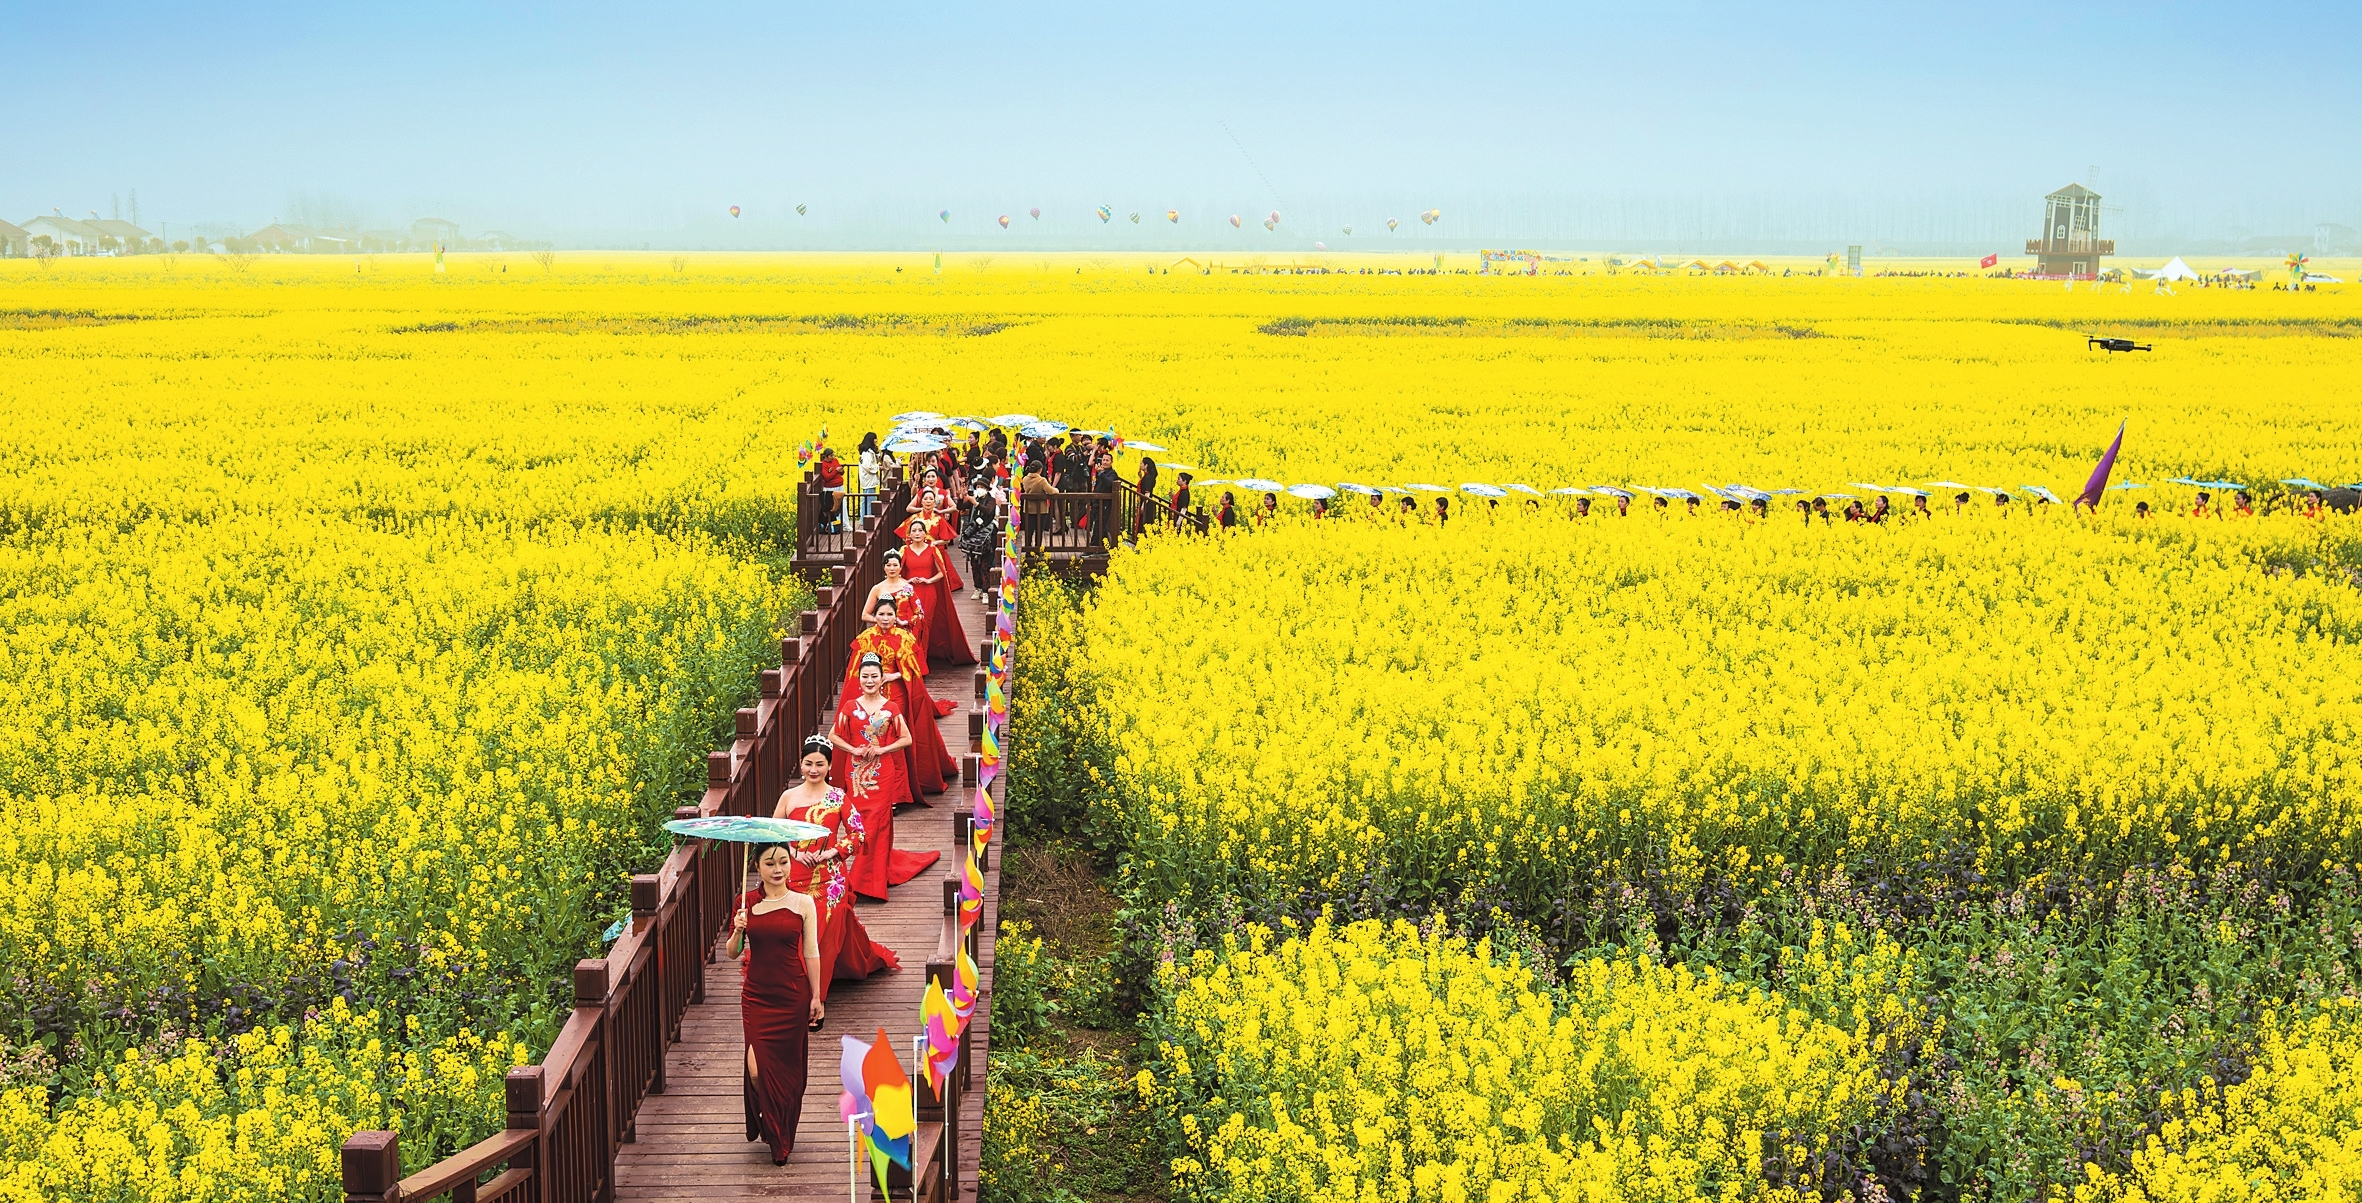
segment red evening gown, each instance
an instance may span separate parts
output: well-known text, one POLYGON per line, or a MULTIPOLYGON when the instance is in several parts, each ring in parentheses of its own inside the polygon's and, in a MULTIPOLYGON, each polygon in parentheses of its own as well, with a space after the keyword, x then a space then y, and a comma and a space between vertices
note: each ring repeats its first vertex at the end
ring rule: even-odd
MULTIPOLYGON (((857 895, 885 901, 890 886, 905 883, 935 863, 941 854, 896 852, 893 846, 893 810, 895 803, 913 799, 903 758, 888 755, 866 763, 853 761, 844 787, 867 832, 868 850, 853 865, 848 884, 857 895)), ((890 700, 884 700, 874 709, 858 694, 840 706, 834 730, 837 737, 859 748, 892 742, 899 712, 890 700)))
MULTIPOLYGON (((956 592, 949 579, 939 579, 928 585, 916 585, 920 605, 927 617, 924 651, 930 658, 939 657, 954 665, 974 664, 976 660, 956 611, 956 592)), ((908 578, 932 577, 947 566, 941 550, 931 545, 912 544, 904 549, 904 571, 908 578)))
MULTIPOLYGON (((905 557, 909 552, 908 546, 913 540, 913 533, 923 529, 933 543, 948 584, 954 592, 967 588, 950 556, 942 554, 942 548, 956 537, 956 531, 950 522, 939 515, 922 516, 914 513, 897 533, 905 540, 905 557)), ((906 575, 925 575, 909 573, 906 565, 906 575)))
MULTIPOLYGON (((925 804, 919 794, 941 792, 958 780, 958 766, 944 741, 938 724, 924 716, 949 714, 957 706, 947 700, 933 699, 926 688, 921 658, 910 634, 898 628, 889 634, 874 626, 857 635, 848 656, 846 675, 840 691, 839 708, 859 695, 859 664, 864 653, 877 652, 887 671, 899 678, 885 682, 884 693, 904 716, 923 716, 912 726, 913 744, 903 752, 913 787, 911 800, 925 804)), ((833 752, 831 780, 843 787, 852 762, 850 754, 838 748, 833 752)))
MULTIPOLYGON (((742 999, 742 1023, 745 1043, 753 1052, 757 1074, 742 1082, 749 1140, 765 1140, 776 1163, 792 1151, 806 1083, 811 994, 802 957, 803 919, 783 906, 748 918, 742 999)), ((763 898, 759 889, 743 895, 739 905, 750 909, 763 898)))
POLYGON ((880 971, 901 968, 895 952, 871 940, 854 910, 849 879, 866 846, 866 829, 858 811, 846 806, 843 791, 831 788, 822 801, 794 808, 784 817, 828 827, 834 834, 832 841, 816 841, 791 849, 795 862, 788 885, 812 897, 820 923, 818 942, 821 963, 827 976, 815 986, 814 996, 825 1003, 832 980, 858 980, 880 971), (823 847, 834 850, 835 859, 817 864, 805 860, 808 848, 817 853, 823 847))

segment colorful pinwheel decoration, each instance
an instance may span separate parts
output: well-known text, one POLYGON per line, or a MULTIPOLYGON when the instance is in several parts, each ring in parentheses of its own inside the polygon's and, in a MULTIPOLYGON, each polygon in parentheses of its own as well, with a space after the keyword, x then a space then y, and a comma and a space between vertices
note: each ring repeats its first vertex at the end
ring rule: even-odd
POLYGON ((2286 264, 2289 270, 2292 282, 2301 283, 2309 261, 2308 255, 2300 251, 2289 253, 2286 264))

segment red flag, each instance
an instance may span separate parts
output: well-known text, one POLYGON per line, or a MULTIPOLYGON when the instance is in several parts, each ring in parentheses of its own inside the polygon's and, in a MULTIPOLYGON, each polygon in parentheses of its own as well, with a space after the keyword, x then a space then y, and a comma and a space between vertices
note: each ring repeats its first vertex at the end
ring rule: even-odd
POLYGON ((2096 509, 2104 493, 2113 466, 2121 447, 2125 424, 2120 424, 2120 429, 2109 447, 2098 462, 2083 492, 2076 500, 2075 505, 2080 506, 2087 504, 2096 509))
POLYGON ((1993 254, 1989 254, 1981 259, 1979 263, 1980 268, 1990 268, 1996 266, 1998 261, 1998 253, 1993 254))

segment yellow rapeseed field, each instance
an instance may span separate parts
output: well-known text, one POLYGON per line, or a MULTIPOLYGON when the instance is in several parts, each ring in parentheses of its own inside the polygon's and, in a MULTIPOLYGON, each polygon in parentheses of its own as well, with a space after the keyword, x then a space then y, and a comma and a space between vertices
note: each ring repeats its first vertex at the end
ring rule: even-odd
MULTIPOLYGON (((1333 276, 1201 275, 1130 259, 880 256, 835 259, 562 255, 549 271, 522 257, 266 258, 244 267, 201 256, 0 264, 0 748, 0 973, 0 1199, 331 1199, 339 1128, 401 1126, 413 1165, 498 1122, 498 1072, 548 1039, 551 984, 595 943, 618 893, 801 594, 774 566, 791 533, 795 448, 825 426, 840 449, 899 410, 1036 414, 1162 443, 1202 475, 1308 481, 1845 487, 1854 481, 2074 488, 2118 422, 2130 423, 2120 474, 2183 506, 2163 477, 2362 479, 2362 414, 2338 401, 2362 364, 2362 313, 2344 292, 2090 290, 2000 280, 1409 275, 1376 258, 1333 276), (2086 349, 2083 332, 2135 334, 2158 350, 2114 357, 2086 349)), ((1076 637, 1109 704, 1089 721, 1121 754, 1099 766, 1142 901, 1208 906, 1282 888, 1342 892, 1378 865, 1398 880, 1491 881, 1501 903, 1628 870, 1770 882, 1785 868, 1940 852, 2006 880, 2134 863, 2257 864, 2316 882, 2354 863, 2353 598, 2328 571, 2355 563, 2347 527, 2272 514, 2247 524, 1989 513, 1881 530, 1689 519, 1568 522, 1564 509, 1470 513, 1449 528, 1299 527, 1124 555, 1076 637)), ((1741 988, 1661 966, 1647 952, 1600 960, 1603 997, 1658 991, 1698 1033, 1779 1029, 1834 1067, 1896 1054, 1830 1043, 1741 988)), ((1751 1103, 1710 1110, 1728 1132, 1778 1121, 1809 1155, 1834 1123, 1751 1103)), ((1350 954, 1376 965, 1445 954, 1375 943, 1350 954)), ((1551 935, 1547 909, 1511 924, 1551 935)))

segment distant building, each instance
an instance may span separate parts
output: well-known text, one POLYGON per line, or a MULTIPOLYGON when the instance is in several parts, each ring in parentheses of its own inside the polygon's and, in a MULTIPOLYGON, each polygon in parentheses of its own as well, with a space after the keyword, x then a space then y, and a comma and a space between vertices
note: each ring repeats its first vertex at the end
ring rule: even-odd
POLYGON ((27 230, 0 219, 0 257, 24 257, 30 254, 29 235, 27 230))
POLYGON ((430 244, 448 247, 458 242, 459 227, 456 223, 438 218, 420 218, 411 226, 411 236, 413 241, 420 244, 430 244))
POLYGON ((112 237, 128 249, 144 249, 145 244, 155 236, 130 222, 118 219, 93 219, 81 223, 95 228, 112 237))
POLYGON ((2101 269, 2100 258, 2114 254, 2112 240, 2099 239, 2100 194, 2073 183, 2047 196, 2044 237, 2027 241, 2026 253, 2037 257, 2036 275, 2095 278, 2101 269))
POLYGON ((247 236, 247 241, 267 250, 284 253, 336 253, 351 249, 357 244, 357 236, 346 230, 327 231, 290 223, 275 223, 247 236))
POLYGON ((2351 253, 2357 248, 2362 248, 2362 235, 2353 228, 2339 223, 2320 223, 2316 228, 2314 243, 2314 253, 2327 254, 2351 253))
POLYGON ((80 255, 96 253, 112 240, 112 236, 86 223, 56 215, 46 215, 30 219, 22 225, 29 240, 46 236, 62 253, 80 255))

